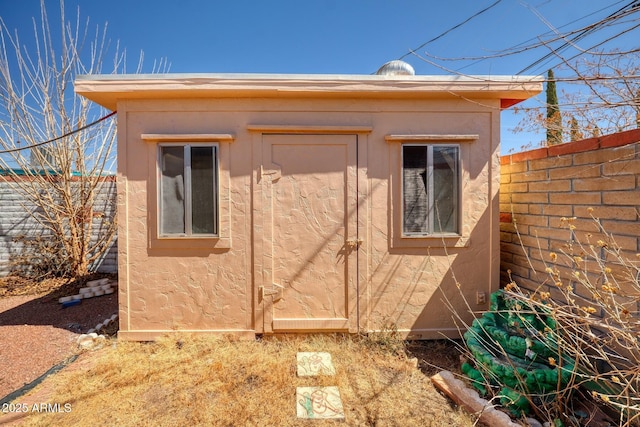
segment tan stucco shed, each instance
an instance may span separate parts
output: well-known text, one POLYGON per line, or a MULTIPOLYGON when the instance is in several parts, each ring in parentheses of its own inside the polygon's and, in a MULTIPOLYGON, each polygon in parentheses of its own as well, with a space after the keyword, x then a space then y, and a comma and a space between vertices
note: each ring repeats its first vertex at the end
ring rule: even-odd
POLYGON ((499 213, 498 209, 500 110, 541 92, 541 79, 529 77, 482 77, 318 75, 171 74, 163 75, 80 76, 76 81, 76 92, 118 113, 118 233, 120 338, 144 341, 173 330, 234 334, 252 337, 256 334, 328 331, 374 331, 391 324, 409 338, 428 339, 459 334, 445 299, 464 317, 471 317, 461 295, 478 311, 489 307, 480 301, 499 286, 499 213))

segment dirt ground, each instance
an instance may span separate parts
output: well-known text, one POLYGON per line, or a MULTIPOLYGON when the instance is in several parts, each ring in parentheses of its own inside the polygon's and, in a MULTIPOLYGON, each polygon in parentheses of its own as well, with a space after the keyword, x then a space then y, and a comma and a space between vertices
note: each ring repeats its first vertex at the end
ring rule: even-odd
POLYGON ((114 294, 83 300, 81 304, 64 309, 58 301, 58 297, 75 294, 84 283, 77 283, 59 279, 46 282, 30 282, 23 279, 11 278, 1 278, 0 284, 0 359, 7 368, 4 375, 0 375, 0 399, 14 391, 33 381, 55 365, 63 362, 78 352, 76 340, 81 333, 85 333, 107 318, 117 312, 117 296, 114 294))
MULTIPOLYGON (((8 375, 0 376, 0 399, 36 379, 52 367, 80 353, 76 341, 77 337, 118 311, 116 294, 83 300, 81 304, 64 309, 58 302, 59 297, 74 294, 85 284, 58 280, 47 284, 33 283, 17 280, 10 281, 0 278, 0 358, 6 366, 12 367, 8 375)), ((462 416, 449 401, 432 388, 428 377, 443 369, 459 372, 459 343, 447 341, 410 342, 406 343, 390 340, 391 344, 396 347, 387 349, 393 353, 400 349, 404 352, 401 356, 412 364, 411 359, 415 357, 424 376, 419 380, 421 393, 428 387, 427 395, 412 395, 418 405, 427 409, 432 402, 437 407, 441 423, 437 420, 427 425, 445 425, 452 420, 462 416)), ((61 387, 75 387, 77 380, 72 372, 83 371, 75 375, 83 375, 92 369, 94 362, 104 357, 104 350, 94 353, 86 353, 58 374, 52 375, 32 392, 20 399, 25 402, 34 400, 49 401, 57 396, 61 387), (71 386, 59 382, 71 377, 71 386)), ((0 413, 0 424, 22 422, 21 417, 10 417, 0 413)), ((381 381, 386 381, 394 368, 382 368, 381 381)), ((413 378, 408 384, 415 386, 417 377, 409 376, 401 369, 397 375, 413 378)), ((388 409, 381 403, 380 410, 391 410, 400 403, 394 404, 388 409)), ((374 344, 383 347, 389 344, 385 336, 383 342, 374 344)), ((471 425, 470 418, 463 417, 465 425, 471 425)), ((52 419, 44 418, 42 426, 52 419)), ((379 397, 371 395, 372 402, 379 397)), ((115 375, 119 368, 109 375, 115 375)))

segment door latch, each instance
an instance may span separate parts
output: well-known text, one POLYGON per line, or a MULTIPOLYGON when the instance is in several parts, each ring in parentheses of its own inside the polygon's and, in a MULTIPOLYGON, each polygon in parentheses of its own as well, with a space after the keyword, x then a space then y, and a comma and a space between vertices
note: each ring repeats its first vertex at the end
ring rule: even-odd
POLYGON ((283 293, 284 287, 280 285, 274 283, 272 284, 273 288, 268 290, 263 286, 259 286, 258 291, 259 300, 263 300, 267 296, 273 296, 273 301, 280 301, 283 297, 283 293))
POLYGON ((360 239, 356 239, 348 240, 346 242, 347 246, 352 249, 357 249, 363 242, 363 240, 359 238, 360 239))

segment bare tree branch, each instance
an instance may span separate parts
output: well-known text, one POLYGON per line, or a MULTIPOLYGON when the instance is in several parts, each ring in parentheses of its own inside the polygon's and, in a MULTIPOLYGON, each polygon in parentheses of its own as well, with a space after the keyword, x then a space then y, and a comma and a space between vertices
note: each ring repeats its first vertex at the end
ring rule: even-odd
MULTIPOLYGON (((87 127, 94 119, 105 115, 104 110, 72 92, 76 74, 98 74, 103 72, 103 63, 111 51, 105 25, 92 27, 88 19, 82 20, 79 8, 73 21, 66 20, 64 0, 60 0, 60 39, 55 38, 47 13, 47 5, 41 0, 41 13, 38 20, 33 20, 34 47, 29 48, 21 43, 18 32, 11 33, 0 17, 0 151, 13 150, 0 156, 0 167, 8 171, 10 181, 29 203, 24 204, 26 211, 47 235, 47 249, 53 248, 57 263, 66 266, 59 271, 77 277, 87 274, 92 267, 92 263, 102 257, 113 242, 116 233, 115 210, 115 197, 105 200, 100 194, 106 182, 112 180, 104 175, 112 172, 115 164, 115 124, 113 118, 87 127), (30 146, 55 138, 53 142, 26 150, 17 150, 25 146, 30 146), (99 236, 92 232, 99 229, 99 236)), ((124 52, 116 45, 111 73, 125 72, 126 62, 124 52)), ((160 66, 168 67, 166 61, 160 61, 160 66)))

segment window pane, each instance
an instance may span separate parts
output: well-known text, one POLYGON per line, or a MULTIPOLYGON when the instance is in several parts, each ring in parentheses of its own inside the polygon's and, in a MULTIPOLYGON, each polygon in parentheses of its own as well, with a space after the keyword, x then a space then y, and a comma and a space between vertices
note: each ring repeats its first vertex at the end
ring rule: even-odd
POLYGON ((434 232, 449 232, 456 233, 458 229, 457 211, 458 197, 457 191, 458 187, 458 147, 442 147, 434 146, 433 151, 433 182, 434 200, 433 213, 434 232))
POLYGON ((427 146, 403 146, 403 231, 408 234, 419 233, 423 234, 428 232, 428 224, 427 220, 428 210, 427 183, 427 146))
POLYGON ((192 199, 191 203, 192 213, 192 234, 216 234, 215 219, 215 208, 214 175, 215 171, 214 166, 214 147, 191 147, 191 181, 192 199))
POLYGON ((162 171, 161 183, 160 234, 168 234, 185 233, 185 228, 184 216, 185 206, 184 169, 184 147, 180 146, 167 146, 161 148, 161 167, 162 171))

